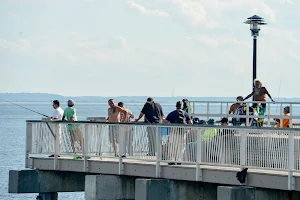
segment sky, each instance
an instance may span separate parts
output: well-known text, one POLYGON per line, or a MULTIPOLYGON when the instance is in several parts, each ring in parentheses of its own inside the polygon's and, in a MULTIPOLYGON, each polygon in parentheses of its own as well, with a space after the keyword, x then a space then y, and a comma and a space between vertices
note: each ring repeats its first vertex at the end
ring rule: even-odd
POLYGON ((0 0, 0 93, 13 92, 35 92, 77 96, 178 96, 211 97, 246 96, 251 92, 252 76, 252 39, 248 24, 242 23, 249 17, 255 14, 263 17, 268 24, 262 27, 258 38, 257 77, 269 91, 275 100, 279 97, 300 97, 297 86, 299 80, 300 44, 300 29, 298 23, 300 19, 300 0, 127 0, 0 0))

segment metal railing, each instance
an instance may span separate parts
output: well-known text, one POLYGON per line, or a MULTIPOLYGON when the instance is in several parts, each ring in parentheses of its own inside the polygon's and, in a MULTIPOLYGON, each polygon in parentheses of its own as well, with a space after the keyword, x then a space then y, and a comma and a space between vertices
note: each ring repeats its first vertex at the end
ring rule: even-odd
POLYGON ((288 172, 289 181, 288 183, 290 191, 294 189, 293 176, 293 172, 300 172, 300 129, 257 128, 243 127, 209 126, 187 125, 128 123, 124 124, 100 122, 63 122, 27 121, 26 154, 26 167, 31 167, 31 157, 40 156, 44 157, 54 154, 54 163, 53 170, 59 170, 57 156, 69 156, 80 155, 84 161, 84 171, 88 171, 87 163, 88 159, 99 158, 113 158, 118 159, 119 165, 119 174, 123 174, 123 167, 122 163, 129 159, 132 160, 152 162, 156 162, 156 177, 161 177, 161 165, 168 163, 177 163, 195 165, 196 169, 195 181, 201 181, 201 165, 206 165, 230 167, 283 171, 288 172))
POLYGON ((220 119, 223 117, 232 118, 241 118, 246 119, 245 125, 249 127, 249 120, 257 118, 264 119, 265 126, 269 127, 273 127, 275 123, 274 118, 280 119, 280 127, 282 127, 282 119, 290 119, 290 127, 295 127, 295 128, 300 126, 299 121, 300 123, 300 102, 265 102, 258 101, 248 102, 226 101, 189 101, 189 106, 191 109, 191 116, 196 117, 207 120, 211 118, 220 119), (241 115, 229 114, 229 110, 231 105, 236 103, 246 104, 246 111, 245 115, 241 115), (266 114, 257 116, 249 112, 249 109, 254 104, 260 104, 262 103, 266 103, 266 114), (283 114, 283 109, 286 105, 290 107, 290 114, 291 115, 287 116, 283 114))

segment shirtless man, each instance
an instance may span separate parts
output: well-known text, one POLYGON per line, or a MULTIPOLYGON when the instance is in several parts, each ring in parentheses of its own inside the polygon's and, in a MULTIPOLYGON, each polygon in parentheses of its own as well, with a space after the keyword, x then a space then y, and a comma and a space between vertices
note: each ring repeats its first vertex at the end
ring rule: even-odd
MULTIPOLYGON (((128 113, 126 109, 122 108, 123 107, 116 106, 113 99, 109 99, 108 102, 108 103, 110 107, 108 109, 108 115, 107 122, 126 122, 127 117, 128 113), (124 117, 122 121, 121 120, 121 113, 123 113, 124 117)), ((116 145, 118 142, 118 126, 116 125, 109 125, 109 137, 110 143, 112 144, 114 151, 116 157, 117 155, 117 145, 116 145)))
MULTIPOLYGON (((255 80, 254 83, 255 86, 253 92, 250 94, 244 99, 242 100, 244 101, 253 96, 253 101, 259 101, 266 102, 266 94, 270 98, 272 102, 275 102, 265 87, 262 86, 262 82, 259 80, 255 80)), ((266 103, 261 103, 261 115, 264 115, 266 108, 266 103)), ((263 119, 259 119, 259 126, 262 126, 263 122, 263 119)), ((257 103, 253 103, 253 108, 257 108, 258 106, 258 104, 257 103)))
MULTIPOLYGON (((235 103, 231 105, 229 110, 228 114, 234 114, 236 110, 241 104, 242 103, 235 103)), ((238 96, 236 99, 236 101, 240 102, 243 101, 243 97, 242 96, 238 96)))
POLYGON ((255 86, 255 87, 252 93, 250 94, 244 99, 242 100, 244 101, 253 96, 253 100, 256 101, 261 101, 265 102, 266 100, 266 95, 268 95, 268 97, 273 101, 271 102, 275 102, 265 87, 262 86, 262 82, 259 80, 255 80, 254 84, 255 86))

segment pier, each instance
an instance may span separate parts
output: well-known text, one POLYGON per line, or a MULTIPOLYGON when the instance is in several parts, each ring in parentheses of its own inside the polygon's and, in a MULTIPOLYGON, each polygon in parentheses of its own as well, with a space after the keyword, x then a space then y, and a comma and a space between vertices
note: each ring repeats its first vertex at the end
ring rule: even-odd
MULTIPOLYGON (((222 200, 245 199, 299 199, 300 183, 300 128, 276 128, 269 126, 259 128, 246 126, 190 125, 157 124, 135 123, 110 123, 98 121, 83 121, 73 122, 38 120, 40 121, 27 120, 25 163, 26 170, 10 170, 9 193, 39 193, 42 199, 57 199, 57 192, 85 191, 85 198, 90 200, 99 199, 212 199, 222 200), (82 133, 84 139, 81 145, 76 142, 73 149, 70 134, 70 126, 75 127, 82 133), (237 179, 237 173, 246 168, 248 169, 244 183, 237 179), (110 140, 112 132, 117 142, 117 152, 115 152, 110 140), (81 159, 74 158, 77 154, 81 159)), ((270 113, 263 118, 272 119, 274 114, 270 113)), ((297 120, 298 116, 291 114, 290 118, 297 120)), ((196 112, 194 107, 194 117, 202 114, 196 112)), ((224 115, 219 113, 217 114, 209 114, 209 118, 213 115, 224 115)), ((248 115, 244 116, 249 119, 254 116, 248 115)), ((281 119, 285 116, 275 116, 281 119)))

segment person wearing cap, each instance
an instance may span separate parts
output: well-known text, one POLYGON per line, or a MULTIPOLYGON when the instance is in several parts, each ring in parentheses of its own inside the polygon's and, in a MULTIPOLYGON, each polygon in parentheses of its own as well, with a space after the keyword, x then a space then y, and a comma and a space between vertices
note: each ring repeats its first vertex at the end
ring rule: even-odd
POLYGON ((52 119, 50 120, 62 120, 63 114, 64 112, 60 106, 60 102, 58 100, 54 100, 53 103, 53 105, 52 105, 55 110, 53 114, 50 118, 52 119))
MULTIPOLYGON (((71 142, 72 149, 74 154, 76 154, 76 141, 80 146, 82 153, 84 149, 83 144, 83 138, 82 133, 79 127, 80 126, 78 126, 74 124, 69 124, 68 127, 68 131, 70 132, 71 142)), ((70 99, 67 104, 68 104, 68 106, 64 111, 63 117, 62 120, 71 121, 77 121, 76 109, 74 107, 75 103, 74 100, 70 99)), ((82 158, 79 156, 74 156, 74 158, 82 158)))
MULTIPOLYGON (((290 108, 291 107, 287 106, 283 109, 284 116, 286 116, 286 118, 283 117, 282 122, 282 128, 289 128, 290 122, 290 117, 289 119, 290 115, 290 108)), ((277 128, 281 128, 281 120, 279 119, 274 119, 277 123, 277 128)))
POLYGON ((182 102, 183 102, 183 106, 182 110, 183 110, 188 113, 192 113, 192 109, 189 104, 188 101, 188 99, 183 99, 182 102))
POLYGON ((189 114, 183 110, 183 102, 179 101, 177 102, 176 103, 176 110, 175 110, 168 114, 168 115, 166 119, 168 122, 173 123, 180 123, 189 124, 193 124, 193 123, 189 114), (182 112, 183 116, 181 117, 184 117, 184 122, 180 122, 180 120, 178 118, 178 113, 179 113, 182 112))
POLYGON ((221 124, 221 126, 228 126, 228 118, 224 118, 226 117, 222 118, 220 122, 221 124))
MULTIPOLYGON (((262 86, 262 81, 256 79, 255 81, 254 79, 254 88, 251 94, 250 94, 245 98, 242 100, 244 101, 253 96, 253 101, 260 101, 262 102, 260 106, 259 107, 258 103, 253 103, 252 107, 258 111, 259 115, 264 115, 264 114, 266 111, 266 96, 267 96, 272 100, 270 101, 275 102, 271 96, 266 88, 262 86)), ((264 118, 259 118, 257 122, 257 125, 261 127, 262 125, 263 127, 264 118)))
MULTIPOLYGON (((173 159, 171 160, 176 160, 181 161, 183 158, 183 153, 185 140, 184 140, 186 133, 187 130, 184 128, 174 127, 171 128, 169 128, 169 140, 167 143, 168 154, 167 157, 173 159)), ((183 102, 179 101, 177 102, 176 103, 176 110, 175 110, 168 114, 166 120, 171 123, 182 124, 193 124, 193 123, 189 114, 183 110, 183 102)), ((173 165, 176 163, 171 162, 170 161, 169 165, 173 165)))

